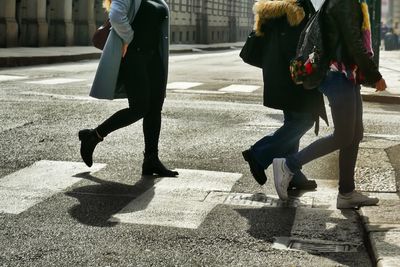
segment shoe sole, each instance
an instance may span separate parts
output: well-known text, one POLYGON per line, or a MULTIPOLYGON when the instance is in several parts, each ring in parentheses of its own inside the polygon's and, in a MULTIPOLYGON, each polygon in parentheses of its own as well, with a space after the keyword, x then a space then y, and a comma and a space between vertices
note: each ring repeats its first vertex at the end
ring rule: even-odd
POLYGON ((310 182, 314 180, 312 180, 304 183, 301 183, 297 185, 289 183, 288 191, 289 190, 296 190, 309 191, 316 190, 318 186, 316 182, 310 182))
POLYGON ((274 182, 275 188, 278 195, 281 200, 286 200, 288 199, 287 190, 285 192, 281 192, 279 184, 280 185, 279 181, 278 174, 277 170, 282 168, 282 162, 283 161, 274 159, 273 162, 273 166, 274 182))
POLYGON ((378 201, 375 203, 360 203, 356 205, 357 204, 344 204, 338 205, 337 203, 336 208, 339 209, 357 209, 364 206, 375 206, 380 202, 378 201))

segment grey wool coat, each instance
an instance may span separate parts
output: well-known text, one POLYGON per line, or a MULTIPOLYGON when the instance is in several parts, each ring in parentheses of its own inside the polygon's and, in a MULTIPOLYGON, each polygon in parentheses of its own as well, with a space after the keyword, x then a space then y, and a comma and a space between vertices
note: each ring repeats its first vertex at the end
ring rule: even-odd
MULTIPOLYGON (((122 55, 122 47, 123 43, 128 44, 132 42, 134 36, 134 32, 130 24, 132 23, 139 9, 142 0, 112 0, 109 16, 112 27, 106 43, 102 53, 93 84, 90 92, 90 96, 100 99, 105 99, 126 98, 126 93, 118 88, 117 84, 118 76, 122 55)), ((165 78, 164 81, 164 92, 166 87, 168 75, 169 43, 169 11, 168 6, 164 0, 152 0, 164 5, 168 12, 168 18, 163 21, 159 49, 164 67, 165 78)))

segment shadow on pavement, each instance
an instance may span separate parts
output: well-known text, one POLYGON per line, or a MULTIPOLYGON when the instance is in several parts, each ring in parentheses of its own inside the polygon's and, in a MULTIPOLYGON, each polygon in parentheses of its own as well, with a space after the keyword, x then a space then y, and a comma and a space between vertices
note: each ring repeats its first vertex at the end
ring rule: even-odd
MULTIPOLYGON (((367 255, 367 251, 363 243, 363 230, 358 216, 354 210, 344 210, 335 216, 335 210, 306 208, 301 208, 301 213, 296 215, 300 208, 282 207, 261 207, 263 208, 243 209, 239 208, 234 210, 247 219, 250 227, 247 231, 252 237, 267 242, 272 246, 277 237, 288 237, 292 240, 300 240, 300 243, 304 241, 305 246, 295 249, 311 255, 328 259, 340 265, 350 266, 358 261, 363 266, 371 266, 371 262, 367 255), (344 252, 329 252, 323 251, 332 244, 342 244, 351 247, 354 243, 355 251, 346 253, 344 252), (316 243, 315 247, 322 247, 321 251, 319 251, 307 242, 316 243), (356 223, 357 227, 351 226, 356 223)), ((290 251, 288 250, 288 256, 290 251)))
MULTIPOLYGON (((120 183, 103 180, 92 175, 88 172, 75 175, 75 177, 82 178, 96 183, 98 184, 75 188, 71 191, 64 193, 68 196, 75 198, 80 202, 68 211, 70 215, 78 221, 86 225, 101 227, 111 227, 119 223, 108 221, 111 217, 123 208, 130 202, 146 191, 152 190, 152 195, 154 195, 154 191, 152 189, 154 185, 154 178, 152 177, 143 176, 133 185, 124 184, 120 183)), ((147 206, 142 203, 141 207, 144 208, 147 206)), ((148 198, 149 203, 152 198, 148 198)))

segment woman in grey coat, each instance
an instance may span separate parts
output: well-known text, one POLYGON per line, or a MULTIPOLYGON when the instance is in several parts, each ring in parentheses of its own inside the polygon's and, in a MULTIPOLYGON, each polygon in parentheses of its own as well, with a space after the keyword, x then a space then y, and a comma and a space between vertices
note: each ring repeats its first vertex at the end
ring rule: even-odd
POLYGON ((177 176, 177 172, 167 169, 158 158, 158 144, 161 126, 161 112, 165 96, 168 72, 168 52, 169 12, 168 7, 164 0, 104 0, 104 7, 108 10, 112 29, 105 45, 90 94, 91 96, 102 99, 128 98, 129 107, 118 111, 94 129, 84 129, 79 132, 79 138, 81 142, 81 155, 84 162, 90 167, 93 163, 92 157, 96 145, 104 139, 107 135, 116 130, 129 125, 143 118, 143 128, 145 143, 144 161, 142 167, 142 175, 177 176))

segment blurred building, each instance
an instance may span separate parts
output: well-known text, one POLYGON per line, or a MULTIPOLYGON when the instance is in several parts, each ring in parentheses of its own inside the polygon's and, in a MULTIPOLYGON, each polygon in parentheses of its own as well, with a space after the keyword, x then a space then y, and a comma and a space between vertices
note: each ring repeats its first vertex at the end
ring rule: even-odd
POLYGON ((400 23, 400 1, 398 0, 381 0, 382 6, 382 21, 390 27, 393 27, 396 22, 400 23))
MULTIPOLYGON (((91 37, 98 26, 104 22, 106 16, 102 7, 102 0, 0 0, 0 47, 23 46, 58 46, 91 45, 91 37)), ((253 23, 252 6, 255 0, 166 0, 170 7, 171 13, 171 43, 211 43, 244 41, 253 23)))

